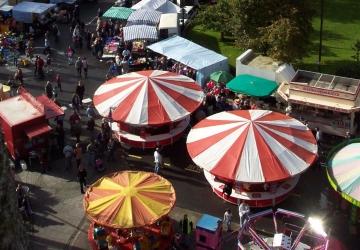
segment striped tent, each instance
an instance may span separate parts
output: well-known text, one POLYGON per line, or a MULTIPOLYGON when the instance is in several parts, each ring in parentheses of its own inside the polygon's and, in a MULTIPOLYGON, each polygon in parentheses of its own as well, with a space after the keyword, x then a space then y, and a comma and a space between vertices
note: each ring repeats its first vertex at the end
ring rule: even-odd
POLYGON ((156 25, 160 22, 161 12, 155 10, 149 9, 140 9, 135 11, 129 16, 128 21, 128 25, 136 25, 141 24, 152 25, 156 25))
POLYGON ((158 40, 158 34, 157 29, 155 26, 145 25, 130 25, 132 26, 127 26, 123 28, 123 33, 124 41, 144 40, 149 41, 154 41, 158 40))
POLYGON ((103 15, 102 17, 106 19, 124 20, 127 20, 131 14, 132 13, 135 11, 129 8, 121 7, 116 7, 112 6, 114 7, 109 8, 103 15))

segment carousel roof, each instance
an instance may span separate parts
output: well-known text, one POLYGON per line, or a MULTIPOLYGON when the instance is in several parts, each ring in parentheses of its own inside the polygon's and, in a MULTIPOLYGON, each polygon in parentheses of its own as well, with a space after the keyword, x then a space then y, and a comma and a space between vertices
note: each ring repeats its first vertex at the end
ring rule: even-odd
POLYGON ((176 199, 175 191, 171 183, 164 178, 154 173, 138 171, 123 171, 110 174, 101 178, 89 187, 84 197, 84 205, 87 216, 96 223, 114 228, 131 228, 154 224, 160 218, 170 212, 175 203, 176 199))
POLYGON ((95 92, 93 100, 95 106, 99 113, 104 117, 111 116, 114 121, 122 122, 134 125, 160 125, 181 120, 196 110, 202 103, 204 96, 200 86, 193 80, 188 77, 170 72, 157 70, 151 70, 147 71, 140 71, 130 73, 113 78, 101 85, 95 92))
POLYGON ((348 145, 341 144, 342 147, 334 153, 329 162, 328 174, 329 180, 333 188, 339 192, 342 196, 344 198, 355 205, 360 207, 360 166, 359 168, 360 160, 360 139, 355 139, 348 145))
POLYGON ((188 151, 194 162, 200 167, 208 171, 217 177, 232 181, 255 183, 272 182, 287 179, 300 173, 306 170, 316 158, 317 150, 317 146, 316 141, 311 131, 307 127, 297 120, 282 114, 265 110, 238 110, 236 111, 222 112, 208 117, 197 124, 190 132, 187 139, 187 145, 188 151))

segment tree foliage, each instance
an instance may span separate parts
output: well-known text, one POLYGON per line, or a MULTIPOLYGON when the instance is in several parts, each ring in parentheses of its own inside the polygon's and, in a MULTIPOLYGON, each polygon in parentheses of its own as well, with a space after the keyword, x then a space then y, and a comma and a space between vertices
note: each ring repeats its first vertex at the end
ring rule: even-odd
POLYGON ((306 55, 308 47, 310 43, 310 36, 312 29, 312 24, 311 22, 314 12, 311 8, 311 2, 307 0, 236 0, 236 7, 233 8, 234 13, 232 18, 233 28, 233 33, 237 40, 237 44, 242 47, 249 47, 274 58, 286 62, 291 62, 301 58, 306 55))
POLYGON ((221 33, 221 38, 222 40, 225 34, 230 34, 231 28, 231 24, 232 14, 231 7, 233 0, 218 0, 216 4, 207 6, 207 7, 200 10, 195 20, 195 24, 199 24, 205 29, 216 31, 221 33))
POLYGON ((360 61, 360 40, 357 40, 353 46, 352 49, 355 53, 355 54, 351 57, 355 59, 358 64, 360 61))
POLYGON ((0 138, 0 204, 0 216, 1 220, 0 227, 0 249, 17 250, 24 250, 28 249, 28 239, 26 233, 18 207, 17 201, 17 197, 15 191, 15 184, 12 176, 9 169, 8 164, 8 160, 4 148, 5 147, 2 142, 2 138, 0 138))
POLYGON ((214 30, 226 34, 230 32, 236 40, 236 44, 240 47, 245 48, 250 48, 284 62, 292 62, 303 57, 307 54, 307 49, 310 43, 310 36, 312 29, 312 17, 314 12, 311 8, 311 0, 218 0, 216 5, 212 5, 201 11, 197 19, 197 23, 202 25, 204 28, 214 30))

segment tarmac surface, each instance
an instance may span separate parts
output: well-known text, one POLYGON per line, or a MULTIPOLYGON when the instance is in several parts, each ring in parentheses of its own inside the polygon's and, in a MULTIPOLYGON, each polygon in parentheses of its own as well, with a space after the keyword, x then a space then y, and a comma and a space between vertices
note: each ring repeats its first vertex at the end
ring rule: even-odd
MULTIPOLYGON (((30 187, 32 205, 34 213, 33 228, 29 232, 31 243, 30 249, 38 250, 47 249, 71 249, 75 250, 88 249, 87 234, 88 221, 84 214, 82 199, 75 169, 65 171, 63 157, 51 159, 51 170, 43 174, 37 166, 17 173, 17 179, 30 187)), ((159 173, 169 180, 175 187, 177 198, 175 208, 170 214, 172 218, 178 221, 187 213, 195 225, 201 214, 206 213, 222 218, 226 209, 230 208, 233 212, 234 230, 238 227, 237 207, 221 200, 212 192, 202 173, 195 169, 186 151, 185 138, 163 151, 165 166, 159 173)), ((64 91, 60 93, 59 100, 62 105, 68 107, 78 79, 73 65, 68 66, 64 52, 71 41, 69 29, 65 24, 60 26, 62 36, 58 45, 51 39, 51 44, 53 48, 53 70, 48 73, 43 81, 34 77, 32 67, 23 69, 25 86, 35 96, 43 93, 46 80, 54 80, 56 72, 62 75, 64 91)), ((327 181, 325 171, 319 168, 314 168, 308 170, 301 178, 299 184, 290 195, 279 207, 310 215, 319 214, 318 205, 321 191, 330 186, 327 181)), ((153 151, 129 150, 124 158, 117 155, 116 161, 107 164, 107 173, 120 170, 135 169, 147 171, 153 171, 153 151)), ((329 216, 321 214, 331 231, 333 236, 346 244, 350 250, 360 243, 359 238, 349 232, 348 218, 342 212, 335 214, 329 211, 333 215, 329 216)), ((86 90, 85 97, 91 97, 97 87, 104 82, 108 66, 103 62, 97 61, 86 48, 76 51, 76 55, 86 56, 89 64, 88 79, 84 80, 86 90)), ((86 24, 91 22, 99 6, 105 10, 114 1, 100 1, 96 4, 87 3, 81 4, 81 15, 86 24)), ((236 249, 235 233, 225 233, 224 249, 236 249)), ((15 67, 11 65, 0 67, 0 79, 5 80, 14 73, 15 67)), ((104 174, 97 173, 94 169, 87 168, 88 174, 88 180, 90 184, 104 174)), ((43 39, 36 41, 38 48, 36 52, 41 54, 43 43, 43 39)), ((91 135, 87 131, 81 138, 82 143, 86 143, 91 135)), ((69 128, 67 122, 71 108, 67 108, 65 120, 65 128, 69 128)), ((74 142, 67 129, 66 134, 68 142, 74 142)))

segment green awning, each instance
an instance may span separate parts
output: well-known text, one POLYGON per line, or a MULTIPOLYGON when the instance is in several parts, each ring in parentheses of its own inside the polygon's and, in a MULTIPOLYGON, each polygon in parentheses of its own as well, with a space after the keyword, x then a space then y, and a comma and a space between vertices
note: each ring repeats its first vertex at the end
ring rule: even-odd
POLYGON ((243 74, 238 76, 233 79, 226 85, 227 87, 228 88, 234 92, 241 93, 249 96, 258 97, 263 97, 271 95, 277 88, 278 86, 276 82, 262 78, 251 75, 245 74, 243 74))
POLYGON ((210 76, 210 79, 218 83, 221 82, 225 84, 229 82, 230 80, 234 78, 231 74, 225 71, 215 71, 217 72, 213 72, 210 76))
POLYGON ((104 13, 102 17, 108 19, 125 20, 127 20, 131 13, 135 11, 129 8, 121 7, 111 7, 104 13))

